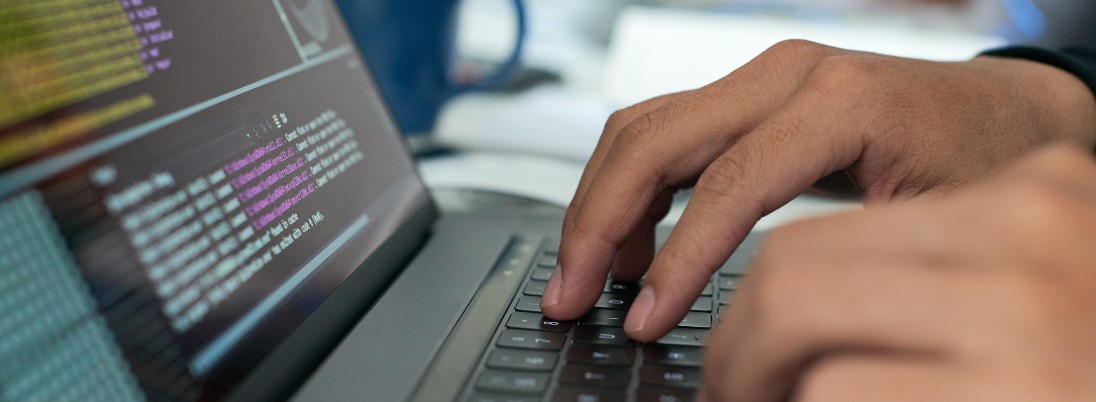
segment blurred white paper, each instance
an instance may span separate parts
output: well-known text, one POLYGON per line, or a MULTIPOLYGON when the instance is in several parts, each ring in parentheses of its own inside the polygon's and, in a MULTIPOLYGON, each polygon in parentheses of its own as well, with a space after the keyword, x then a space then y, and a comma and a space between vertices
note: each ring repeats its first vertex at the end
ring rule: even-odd
MULTIPOLYGON (((581 177, 584 164, 553 158, 515 154, 504 154, 485 152, 470 152, 450 156, 430 158, 419 162, 419 170, 426 185, 433 189, 455 189, 487 191, 521 196, 565 208, 569 204, 581 177)), ((836 199, 804 194, 760 220, 755 227, 760 230, 766 230, 794 220, 831 213, 860 209, 862 204, 856 200, 836 199)), ((662 224, 675 224, 686 206, 685 202, 675 202, 662 224)))
POLYGON ((618 21, 611 45, 606 77, 606 91, 610 99, 622 105, 632 104, 662 94, 697 88, 720 78, 749 61, 774 44, 787 39, 804 39, 838 47, 906 57, 945 61, 968 59, 987 49, 1004 45, 1006 41, 1000 37, 901 26, 869 25, 864 22, 839 22, 811 21, 770 16, 719 14, 661 8, 633 7, 624 11, 618 21))
POLYGON ((426 185, 433 189, 456 189, 485 191, 516 195, 563 207, 567 206, 577 188, 584 164, 552 158, 515 154, 504 154, 484 152, 468 152, 449 156, 430 158, 419 161, 419 171, 426 185))
POLYGON ((467 151, 487 151, 508 152, 555 157, 584 163, 595 148, 605 122, 614 110, 606 100, 600 97, 566 90, 557 86, 540 86, 518 94, 473 93, 453 99, 442 109, 435 131, 436 139, 443 144, 467 151))

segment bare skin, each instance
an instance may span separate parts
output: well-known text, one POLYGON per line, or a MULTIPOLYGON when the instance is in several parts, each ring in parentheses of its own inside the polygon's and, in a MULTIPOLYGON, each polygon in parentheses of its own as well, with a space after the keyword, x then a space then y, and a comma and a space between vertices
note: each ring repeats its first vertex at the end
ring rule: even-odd
POLYGON ((709 345, 705 388, 708 400, 755 402, 796 401, 1069 401, 1096 400, 1096 306, 1096 268, 1096 163, 1086 151, 1054 146, 1025 159, 995 179, 934 199, 923 199, 794 223, 770 232, 725 319, 709 345))
MULTIPOLYGON (((862 190, 867 208, 915 197, 933 199, 986 176, 1048 144, 1065 143, 1091 150, 1096 142, 1096 100, 1078 78, 1050 66, 1020 60, 980 57, 961 63, 938 63, 843 50, 802 41, 788 41, 777 45, 723 79, 696 90, 659 97, 614 113, 587 167, 566 216, 557 270, 546 288, 542 304, 545 314, 556 319, 576 319, 592 307, 607 276, 630 281, 646 275, 643 287, 626 319, 625 329, 635 340, 651 341, 666 333, 682 319, 712 273, 723 263, 758 219, 794 198, 821 177, 844 168, 862 190), (653 227, 666 214, 673 192, 695 185, 692 200, 658 255, 653 252, 653 227)), ((787 392, 789 384, 752 378, 753 385, 787 392)), ((836 256, 819 252, 820 266, 838 265, 836 256)), ((717 363, 708 378, 724 375, 717 363)), ((751 401, 779 400, 744 398, 751 401)))

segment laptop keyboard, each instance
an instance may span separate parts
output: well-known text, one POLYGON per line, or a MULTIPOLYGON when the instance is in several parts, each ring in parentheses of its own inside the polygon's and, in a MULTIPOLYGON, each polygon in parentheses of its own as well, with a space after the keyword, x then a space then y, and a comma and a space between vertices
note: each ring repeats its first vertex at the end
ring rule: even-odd
POLYGON ((690 402, 701 382, 704 348, 713 328, 717 326, 760 240, 759 234, 751 234, 722 268, 713 277, 684 319, 667 335, 651 343, 638 343, 628 338, 622 327, 628 310, 640 288, 640 283, 607 281, 602 294, 591 311, 576 321, 554 321, 541 314, 540 303, 547 281, 556 263, 556 249, 543 250, 513 299, 463 394, 466 402, 523 402, 546 401, 585 402, 690 402))

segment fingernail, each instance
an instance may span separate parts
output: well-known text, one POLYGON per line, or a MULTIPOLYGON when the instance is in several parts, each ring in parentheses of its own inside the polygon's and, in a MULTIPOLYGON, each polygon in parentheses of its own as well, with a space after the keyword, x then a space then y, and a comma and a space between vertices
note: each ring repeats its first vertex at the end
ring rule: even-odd
POLYGON ((653 310, 655 303, 655 294, 653 288, 648 286, 644 286, 637 296, 632 305, 626 319, 624 327, 627 333, 633 333, 640 332, 646 329, 648 320, 653 310))
POLYGON ((544 291, 543 306, 548 307, 553 306, 559 303, 561 294, 562 272, 561 267, 558 263, 552 273, 546 286, 544 291))

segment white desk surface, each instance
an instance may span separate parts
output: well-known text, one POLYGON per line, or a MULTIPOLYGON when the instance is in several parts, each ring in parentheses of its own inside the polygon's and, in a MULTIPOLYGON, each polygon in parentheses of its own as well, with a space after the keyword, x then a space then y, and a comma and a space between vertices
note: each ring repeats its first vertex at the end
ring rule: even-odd
MULTIPOLYGON (((471 152, 456 155, 425 160, 420 163, 420 170, 427 185, 435 189, 469 189, 519 195, 565 208, 570 201, 581 175, 582 164, 548 157, 480 152, 471 152)), ((861 203, 853 201, 840 200, 805 194, 759 221, 755 228, 764 230, 800 218, 861 208, 861 203)), ((679 201, 672 208, 664 223, 671 224, 676 222, 686 205, 679 201)))

